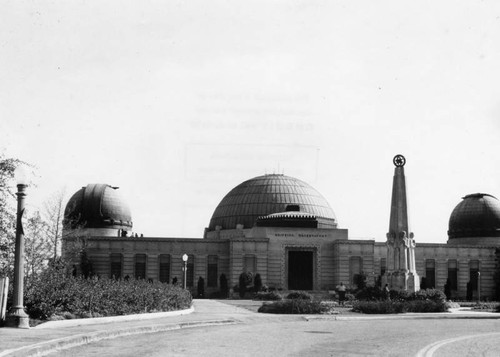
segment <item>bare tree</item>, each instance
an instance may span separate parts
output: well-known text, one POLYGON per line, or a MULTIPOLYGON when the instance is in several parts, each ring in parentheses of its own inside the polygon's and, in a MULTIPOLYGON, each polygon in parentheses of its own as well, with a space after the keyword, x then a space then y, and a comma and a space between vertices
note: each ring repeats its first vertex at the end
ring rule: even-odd
POLYGON ((47 235, 47 223, 43 220, 39 211, 35 211, 28 216, 25 229, 25 272, 26 276, 34 275, 40 272, 45 268, 46 268, 51 257, 53 244, 47 235))
POLYGON ((52 243, 53 249, 53 257, 54 261, 58 257, 60 249, 60 244, 62 237, 64 213, 64 204, 66 200, 66 189, 61 189, 53 193, 51 197, 44 203, 43 218, 46 223, 46 232, 48 237, 52 243))

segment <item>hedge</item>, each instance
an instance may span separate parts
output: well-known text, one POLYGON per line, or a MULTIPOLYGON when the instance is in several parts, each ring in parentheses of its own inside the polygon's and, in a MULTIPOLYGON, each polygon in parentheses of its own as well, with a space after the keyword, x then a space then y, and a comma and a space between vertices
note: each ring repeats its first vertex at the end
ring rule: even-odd
POLYGON ((411 312, 420 312, 424 313, 433 312, 445 312, 449 309, 445 302, 441 302, 429 300, 420 300, 398 301, 391 301, 387 300, 385 301, 358 301, 353 304, 353 311, 368 314, 389 314, 411 312))
POLYGON ((290 300, 278 301, 271 303, 262 305, 257 311, 263 313, 288 314, 323 314, 331 312, 331 306, 322 303, 318 301, 314 301, 297 299, 290 300))
POLYGON ((267 301, 276 300, 282 300, 282 296, 278 293, 274 291, 269 291, 271 292, 259 292, 254 295, 253 299, 256 300, 269 300, 267 301))
POLYGON ((312 295, 304 291, 292 291, 285 297, 288 299, 295 299, 308 300, 312 300, 312 295))
POLYGON ((24 301, 27 312, 31 318, 43 320, 60 317, 66 318, 111 316, 185 309, 191 307, 192 299, 190 292, 179 287, 158 282, 152 283, 142 280, 131 279, 127 280, 118 280, 94 277, 86 279, 82 277, 75 277, 65 274, 63 270, 49 269, 43 273, 27 280, 24 293, 24 301))

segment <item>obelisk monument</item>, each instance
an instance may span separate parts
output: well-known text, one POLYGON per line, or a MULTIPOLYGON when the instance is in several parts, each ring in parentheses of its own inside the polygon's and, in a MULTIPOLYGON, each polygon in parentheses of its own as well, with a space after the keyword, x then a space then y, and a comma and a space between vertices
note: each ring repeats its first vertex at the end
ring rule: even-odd
POLYGON ((406 159, 401 155, 396 155, 393 160, 395 168, 393 183, 389 229, 387 236, 387 262, 386 272, 382 278, 382 285, 388 284, 389 288, 395 290, 406 290, 410 292, 414 292, 419 290, 419 278, 416 271, 415 258, 415 246, 414 235, 410 230, 408 219, 408 215, 406 189, 404 170, 406 159))

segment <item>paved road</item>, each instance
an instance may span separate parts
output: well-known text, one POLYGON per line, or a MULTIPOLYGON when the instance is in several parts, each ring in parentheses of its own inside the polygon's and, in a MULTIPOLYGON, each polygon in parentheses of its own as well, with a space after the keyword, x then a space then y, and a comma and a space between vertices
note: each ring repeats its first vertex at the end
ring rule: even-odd
POLYGON ((500 331, 500 320, 457 319, 371 320, 338 321, 331 319, 315 319, 307 321, 299 317, 253 314, 248 312, 238 315, 240 323, 236 325, 207 327, 117 338, 74 348, 51 355, 76 357, 81 356, 250 356, 361 356, 414 356, 421 352, 423 356, 498 356, 500 331), (462 336, 481 335, 475 338, 461 339, 462 336), (454 339, 453 343, 439 342, 454 339), (496 336, 485 335, 498 332, 496 336))

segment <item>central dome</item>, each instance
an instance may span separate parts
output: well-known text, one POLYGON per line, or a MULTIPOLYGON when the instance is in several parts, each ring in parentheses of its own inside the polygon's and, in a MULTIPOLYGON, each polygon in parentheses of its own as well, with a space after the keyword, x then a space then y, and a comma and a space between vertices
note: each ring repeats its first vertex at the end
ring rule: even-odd
POLYGON ((246 181, 233 188, 222 200, 215 210, 209 224, 208 231, 219 229, 235 229, 239 224, 246 228, 251 228, 259 217, 287 211, 287 207, 292 206, 296 207, 298 211, 309 213, 317 218, 320 227, 336 228, 337 224, 335 215, 329 204, 321 194, 308 184, 296 178, 278 174, 270 174, 256 177, 246 181))

